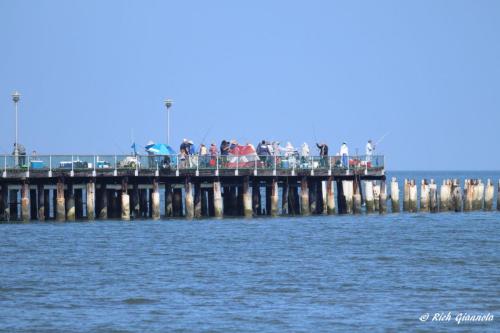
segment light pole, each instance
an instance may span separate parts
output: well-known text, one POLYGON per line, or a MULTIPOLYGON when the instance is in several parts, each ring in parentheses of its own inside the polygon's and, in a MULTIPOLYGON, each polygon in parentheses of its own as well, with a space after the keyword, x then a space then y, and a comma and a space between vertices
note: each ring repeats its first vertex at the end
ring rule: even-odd
POLYGON ((173 104, 173 100, 169 99, 166 99, 164 103, 167 110, 167 145, 171 146, 170 145, 170 108, 171 108, 173 104))
POLYGON ((15 163, 16 167, 18 164, 19 153, 18 144, 18 103, 20 99, 20 95, 18 91, 15 91, 12 95, 12 99, 15 105, 15 150, 14 148, 15 163))

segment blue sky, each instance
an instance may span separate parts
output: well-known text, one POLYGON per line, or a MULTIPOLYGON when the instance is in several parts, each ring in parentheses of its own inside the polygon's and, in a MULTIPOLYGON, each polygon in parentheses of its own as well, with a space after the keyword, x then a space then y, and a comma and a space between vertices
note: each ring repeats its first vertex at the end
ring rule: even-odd
POLYGON ((294 143, 326 141, 334 153, 345 139, 353 153, 357 146, 361 152, 368 137, 376 140, 385 133, 391 132, 378 147, 390 169, 499 169, 500 157, 498 151, 500 111, 500 1, 494 1, 175 1, 0 1, 0 153, 11 149, 14 138, 14 113, 10 95, 15 88, 22 93, 20 108, 20 142, 40 153, 120 153, 128 151, 132 129, 137 143, 143 145, 148 139, 166 142, 166 116, 163 100, 167 97, 173 98, 171 139, 176 149, 182 137, 192 138, 197 144, 205 136, 207 142, 234 138, 255 143, 263 138, 294 143))

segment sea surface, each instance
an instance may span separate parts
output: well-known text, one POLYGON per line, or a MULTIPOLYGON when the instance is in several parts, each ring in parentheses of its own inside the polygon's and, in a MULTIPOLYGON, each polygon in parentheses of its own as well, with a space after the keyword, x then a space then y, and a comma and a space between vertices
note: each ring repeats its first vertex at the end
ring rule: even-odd
POLYGON ((60 223, 0 223, 0 332, 339 332, 473 331, 484 332, 500 332, 500 212, 473 212, 466 213, 364 215, 360 216, 328 216, 186 221, 182 220, 147 221, 107 221, 60 223), (495 318, 489 322, 456 324, 455 318, 459 313, 490 314, 495 318), (431 321, 435 313, 449 313, 452 320, 431 321))

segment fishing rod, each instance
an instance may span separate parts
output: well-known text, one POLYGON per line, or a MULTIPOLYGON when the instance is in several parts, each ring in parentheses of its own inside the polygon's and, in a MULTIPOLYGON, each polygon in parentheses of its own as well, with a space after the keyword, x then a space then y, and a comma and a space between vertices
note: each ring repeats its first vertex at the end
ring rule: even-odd
POLYGON ((201 146, 202 142, 204 144, 206 138, 210 132, 213 127, 213 124, 211 124, 209 128, 207 130, 202 138, 201 142, 200 140, 199 143, 201 146))
POLYGON ((380 138, 375 144, 375 146, 376 146, 384 140, 386 136, 387 136, 391 133, 389 132, 391 131, 387 132, 381 137, 380 138))

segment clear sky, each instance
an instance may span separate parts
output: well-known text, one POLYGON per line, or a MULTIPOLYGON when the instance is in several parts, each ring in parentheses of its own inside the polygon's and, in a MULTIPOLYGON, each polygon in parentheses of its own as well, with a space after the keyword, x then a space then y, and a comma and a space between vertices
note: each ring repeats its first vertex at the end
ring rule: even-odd
POLYGON ((147 140, 166 142, 166 114, 163 100, 168 97, 173 98, 171 142, 176 150, 183 137, 194 139, 197 144, 206 135, 206 142, 233 139, 255 143, 262 139, 290 141, 295 145, 325 140, 334 154, 345 139, 353 153, 358 146, 361 153, 368 138, 375 140, 390 131, 378 148, 390 169, 500 169, 499 134, 500 112, 500 1, 471 0, 367 1, 229 1, 101 1, 16 1, 0 0, 0 152, 11 151, 14 140, 14 111, 10 95, 15 88, 22 93, 20 108, 20 142, 39 153, 121 153, 129 151, 132 130, 138 145, 144 145, 147 140))

